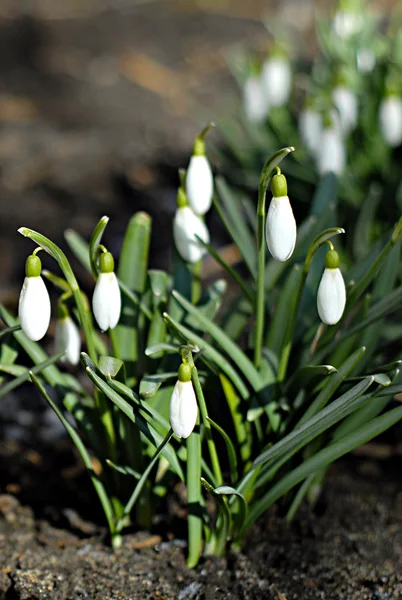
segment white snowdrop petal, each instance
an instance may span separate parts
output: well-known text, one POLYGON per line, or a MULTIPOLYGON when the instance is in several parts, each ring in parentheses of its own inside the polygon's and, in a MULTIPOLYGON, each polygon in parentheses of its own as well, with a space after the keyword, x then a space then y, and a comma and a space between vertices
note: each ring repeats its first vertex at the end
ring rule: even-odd
POLYGON ((35 277, 25 277, 19 300, 19 305, 18 312, 22 330, 28 338, 34 341, 38 341, 43 338, 46 333, 50 323, 51 307, 49 295, 47 289, 41 276, 35 277))
POLYGON ((335 106, 339 112, 340 123, 342 132, 346 135, 352 131, 356 127, 358 114, 357 98, 353 91, 345 86, 338 86, 333 91, 333 100, 335 106))
POLYGON ((317 166, 318 172, 322 175, 329 172, 332 172, 338 175, 342 174, 345 168, 346 161, 344 141, 339 131, 332 127, 323 130, 320 140, 317 156, 317 166))
POLYGON ((61 361, 74 365, 78 364, 80 356, 81 344, 81 336, 78 328, 70 316, 57 321, 55 333, 55 347, 56 353, 65 352, 65 354, 62 358, 61 361))
POLYGON ((292 83, 292 74, 290 64, 287 59, 279 57, 273 57, 275 58, 270 58, 265 61, 262 68, 262 78, 268 104, 274 107, 278 107, 284 105, 288 100, 290 96, 292 83))
POLYGON ((383 99, 380 105, 379 114, 379 122, 382 135, 385 141, 392 147, 398 147, 402 142, 402 99, 395 95, 391 95, 383 99))
POLYGON ((187 438, 192 432, 195 426, 197 418, 198 410, 196 398, 193 386, 191 381, 185 382, 177 381, 173 390, 170 402, 170 420, 171 426, 175 434, 181 438, 187 438))
POLYGON ((95 288, 92 301, 93 313, 100 329, 103 331, 116 326, 119 320, 121 309, 121 295, 117 279, 114 272, 108 273, 100 273, 95 288))
POLYGON ((295 246, 297 233, 296 223, 288 196, 273 197, 269 206, 266 223, 266 239, 268 248, 274 259, 282 262, 288 260, 292 254, 295 246))
POLYGON ((260 123, 264 121, 268 115, 269 111, 269 105, 261 77, 256 75, 252 75, 246 81, 243 90, 243 100, 244 108, 248 121, 255 123, 260 123))
POLYGON ((317 155, 322 129, 322 119, 320 114, 312 108, 307 108, 301 112, 299 120, 299 128, 302 141, 313 156, 317 155))
POLYGON ((186 175, 186 192, 188 199, 189 205, 196 214, 203 215, 210 209, 212 203, 213 189, 213 176, 211 167, 206 156, 202 155, 200 156, 192 156, 190 160, 186 175))
POLYGON ((176 247, 181 257, 187 262, 192 264, 201 260, 206 251, 194 236, 198 235, 205 243, 209 243, 209 232, 204 222, 192 211, 190 207, 186 206, 177 209, 174 219, 173 226, 173 234, 176 247))
POLYGON ((357 33, 362 29, 364 22, 363 16, 357 13, 348 11, 337 11, 334 17, 333 24, 333 29, 338 36, 343 39, 346 39, 353 35, 357 33))
POLYGON ((318 290, 317 297, 317 308, 319 316, 323 323, 330 325, 336 324, 342 316, 346 302, 346 290, 342 274, 339 268, 325 268, 318 290))

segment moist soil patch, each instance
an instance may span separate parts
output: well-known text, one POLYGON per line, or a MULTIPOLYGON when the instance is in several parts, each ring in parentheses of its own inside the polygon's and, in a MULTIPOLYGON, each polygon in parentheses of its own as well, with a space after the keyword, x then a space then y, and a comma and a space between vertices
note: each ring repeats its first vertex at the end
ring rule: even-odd
MULTIPOLYGON (((242 551, 225 558, 205 557, 194 571, 186 567, 186 543, 181 532, 177 536, 177 515, 160 515, 158 523, 164 522, 163 532, 156 524, 154 532, 140 531, 127 534, 121 548, 114 552, 108 547, 106 529, 81 518, 76 508, 49 506, 43 501, 42 511, 21 503, 15 494, 3 494, 0 499, 0 597, 8 600, 49 599, 65 600, 174 599, 238 599, 307 600, 314 599, 365 600, 402 598, 402 487, 395 459, 385 461, 350 457, 332 467, 319 502, 313 513, 304 507, 291 525, 287 524, 276 506, 247 534, 242 551)), ((81 499, 89 487, 88 483, 81 479, 81 499)), ((44 480, 36 484, 46 492, 48 483, 44 480)))

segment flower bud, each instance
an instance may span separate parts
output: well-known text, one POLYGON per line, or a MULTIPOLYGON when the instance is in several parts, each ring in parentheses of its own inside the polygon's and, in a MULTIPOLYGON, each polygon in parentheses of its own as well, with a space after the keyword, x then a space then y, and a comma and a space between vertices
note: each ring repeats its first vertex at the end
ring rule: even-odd
POLYGON ((121 296, 118 282, 114 270, 114 261, 111 252, 101 253, 99 261, 100 272, 96 284, 92 300, 93 313, 101 331, 105 331, 110 328, 113 329, 119 321, 121 309, 121 296))
POLYGON ((343 134, 346 135, 356 128, 358 113, 357 99, 355 93, 347 87, 343 85, 335 87, 332 94, 334 104, 339 113, 340 123, 341 129, 343 134))
POLYGON ((196 423, 198 411, 197 403, 195 393, 191 379, 191 366, 182 362, 178 372, 178 380, 175 385, 171 396, 170 405, 170 422, 174 433, 180 438, 187 438, 192 432, 196 423))
POLYGON ((200 237, 205 243, 209 243, 209 233, 205 224, 198 215, 193 212, 189 206, 179 205, 176 212, 173 223, 173 233, 176 249, 184 261, 192 264, 201 260, 206 251, 197 239, 196 235, 200 237))
POLYGON ((245 82, 243 90, 243 103, 246 116, 249 121, 253 123, 261 123, 267 118, 269 111, 269 105, 261 77, 260 75, 250 75, 245 82))
POLYGON ((396 147, 402 143, 402 99, 395 94, 390 94, 382 100, 379 110, 379 122, 381 133, 384 139, 389 146, 396 147))
POLYGON ((272 178, 272 190, 273 196, 268 211, 266 223, 266 240, 269 251, 274 259, 283 262, 289 259, 293 252, 295 246, 297 233, 296 227, 296 223, 287 193, 287 186, 286 179, 283 175, 279 173, 272 178))
POLYGON ((291 66, 287 58, 283 56, 273 56, 265 60, 262 69, 262 79, 268 105, 274 107, 279 107, 284 105, 288 100, 291 94, 292 78, 291 66))
POLYGON ((26 265, 26 275, 20 295, 19 302, 18 313, 22 330, 30 340, 37 341, 43 338, 46 333, 50 323, 51 307, 49 295, 46 287, 41 276, 41 262, 38 256, 34 254, 27 258, 26 265))
POLYGON ((303 143, 314 157, 317 155, 319 146, 322 129, 322 119, 320 113, 311 107, 307 107, 300 112, 299 123, 299 129, 301 138, 303 143))
POLYGON ((81 336, 78 328, 65 309, 60 312, 57 320, 55 332, 55 349, 56 353, 65 352, 64 356, 61 358, 61 362, 65 362, 74 365, 78 364, 80 358, 81 342, 81 336))
POLYGON ((333 325, 337 323, 341 318, 343 314, 346 302, 346 290, 342 274, 339 268, 339 254, 331 249, 326 256, 325 265, 325 269, 320 282, 317 295, 317 308, 320 319, 324 324, 333 325))
POLYGON ((213 189, 213 176, 211 167, 205 153, 205 144, 203 138, 197 137, 193 149, 193 154, 190 160, 186 176, 186 192, 189 204, 193 211, 198 215, 204 215, 210 208, 212 203, 213 189))
POLYGON ((333 113, 330 114, 321 135, 317 157, 317 169, 320 175, 330 172, 341 175, 345 169, 346 163, 345 147, 338 116, 333 113))

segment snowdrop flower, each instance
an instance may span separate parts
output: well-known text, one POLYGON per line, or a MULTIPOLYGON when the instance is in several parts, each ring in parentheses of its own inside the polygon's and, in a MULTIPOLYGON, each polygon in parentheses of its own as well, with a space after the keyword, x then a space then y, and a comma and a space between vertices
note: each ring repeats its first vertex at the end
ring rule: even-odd
POLYGON ((114 270, 114 260, 111 252, 105 252, 100 255, 99 264, 100 272, 96 284, 92 300, 93 313, 101 331, 105 331, 110 328, 113 329, 119 321, 121 309, 121 296, 118 282, 114 270))
POLYGON ((60 303, 59 306, 59 313, 55 331, 55 350, 57 354, 63 352, 66 354, 59 360, 74 365, 78 364, 80 356, 81 344, 81 336, 78 328, 70 316, 64 304, 60 303))
POLYGON ((331 114, 322 131, 319 146, 319 150, 317 154, 317 168, 320 175, 323 175, 329 172, 332 172, 338 175, 341 175, 346 165, 346 158, 344 142, 339 121, 334 114, 331 114))
POLYGON ((272 185, 271 187, 273 196, 268 211, 266 223, 266 240, 269 251, 274 259, 283 262, 289 259, 293 252, 295 246, 297 233, 296 228, 296 223, 287 193, 287 184, 285 176, 281 173, 279 168, 277 168, 278 172, 272 179, 272 185))
POLYGON ((347 0, 340 3, 339 10, 336 11, 333 22, 333 30, 337 36, 343 40, 345 40, 360 32, 364 24, 364 18, 362 11, 361 1, 353 2, 347 0))
POLYGON ((402 98, 394 94, 390 94, 383 99, 380 105, 379 112, 379 123, 382 136, 388 145, 392 147, 398 147, 402 142, 402 98))
POLYGON ((182 186, 178 191, 177 201, 178 205, 173 222, 173 235, 176 248, 178 252, 184 261, 192 264, 201 260, 206 251, 195 236, 199 236, 205 243, 209 243, 209 233, 205 224, 199 216, 194 213, 192 209, 188 206, 186 196, 182 186))
POLYGON ((174 433, 180 438, 188 438, 192 432, 196 423, 198 411, 197 403, 195 393, 191 379, 191 368, 189 364, 183 363, 179 366, 178 375, 178 380, 175 385, 171 396, 170 405, 170 423, 174 433))
POLYGON ((333 325, 337 323, 341 318, 343 314, 346 302, 346 290, 342 274, 339 268, 340 261, 338 253, 333 248, 326 254, 325 265, 325 269, 320 282, 317 295, 317 308, 320 319, 324 324, 333 325))
POLYGON ((265 60, 262 69, 262 79, 268 105, 274 107, 279 107, 284 105, 288 100, 290 96, 292 83, 292 75, 290 63, 286 57, 277 55, 275 55, 265 60))
POLYGON ((312 155, 317 156, 319 145, 322 129, 322 118, 319 112, 312 107, 307 106, 300 112, 299 123, 299 130, 302 141, 312 155))
POLYGON ((205 143, 203 137, 206 133, 208 129, 206 129, 201 135, 196 138, 194 145, 192 154, 187 171, 186 180, 186 192, 191 209, 198 215, 204 215, 210 208, 212 203, 213 189, 213 176, 211 167, 206 156, 205 143))
POLYGON ((339 113, 340 124, 342 132, 345 135, 349 134, 356 127, 358 115, 358 109, 357 98, 354 92, 349 88, 343 85, 339 85, 332 91, 332 96, 334 104, 339 113))
POLYGON ((41 276, 41 262, 39 258, 35 253, 27 258, 26 265, 26 275, 20 295, 19 302, 18 313, 22 330, 30 340, 37 341, 43 338, 47 331, 50 321, 51 307, 49 295, 47 289, 41 276))
POLYGON ((244 84, 243 93, 243 103, 246 116, 249 121, 253 123, 260 123, 264 121, 268 115, 269 111, 269 106, 262 80, 260 75, 255 74, 249 76, 244 84))
POLYGON ((370 73, 374 69, 376 62, 376 58, 375 54, 373 50, 369 48, 362 48, 357 51, 357 62, 358 70, 363 73, 370 73))

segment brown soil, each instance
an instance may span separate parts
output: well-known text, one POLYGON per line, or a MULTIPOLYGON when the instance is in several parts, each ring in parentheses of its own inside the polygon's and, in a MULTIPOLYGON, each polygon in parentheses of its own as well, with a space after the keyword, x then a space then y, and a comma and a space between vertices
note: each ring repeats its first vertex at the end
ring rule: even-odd
MULTIPOLYGON (((157 525, 154 532, 139 532, 126 535, 122 549, 114 552, 104 543, 106 532, 97 526, 82 520, 74 510, 66 508, 62 511, 66 528, 60 528, 41 518, 36 518, 31 508, 21 505, 14 495, 6 494, 0 496, 0 597, 9 600, 47 599, 68 600, 168 599, 177 600, 196 599, 339 600, 390 600, 402 598, 402 484, 390 462, 351 458, 332 468, 317 510, 312 515, 304 508, 294 524, 288 526, 278 514, 278 509, 272 509, 247 536, 242 553, 230 556, 226 559, 204 558, 196 569, 190 571, 185 564, 186 544, 184 540, 176 538, 168 528, 160 535, 157 525)), ((48 507, 49 514, 60 515, 57 508, 48 507)))

